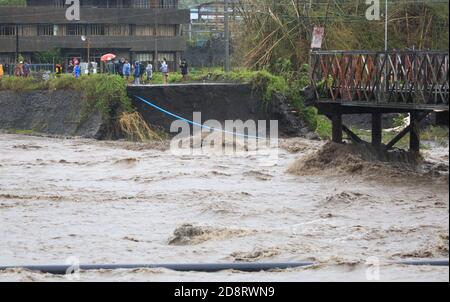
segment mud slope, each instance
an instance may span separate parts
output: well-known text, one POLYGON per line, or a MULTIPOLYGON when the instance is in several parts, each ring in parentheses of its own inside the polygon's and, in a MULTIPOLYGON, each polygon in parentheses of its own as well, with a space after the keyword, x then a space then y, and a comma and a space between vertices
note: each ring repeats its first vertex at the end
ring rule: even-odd
POLYGON ((269 104, 265 103, 259 93, 255 92, 250 85, 244 84, 206 83, 208 84, 181 84, 164 86, 160 85, 148 86, 134 86, 128 87, 128 95, 133 99, 133 103, 149 124, 160 126, 169 131, 174 119, 166 114, 151 107, 136 99, 135 96, 139 96, 160 107, 184 118, 192 120, 194 112, 201 112, 202 122, 210 120, 216 120, 222 123, 228 120, 257 121, 266 120, 268 126, 270 120, 278 120, 280 133, 285 136, 307 136, 311 134, 305 122, 298 116, 285 98, 279 95, 275 95, 269 104))
POLYGON ((0 91, 0 129, 16 131, 27 131, 55 135, 59 135, 80 136, 88 138, 101 138, 102 119, 99 113, 83 114, 81 98, 80 93, 68 90, 59 90, 55 91, 40 91, 24 92, 0 91))

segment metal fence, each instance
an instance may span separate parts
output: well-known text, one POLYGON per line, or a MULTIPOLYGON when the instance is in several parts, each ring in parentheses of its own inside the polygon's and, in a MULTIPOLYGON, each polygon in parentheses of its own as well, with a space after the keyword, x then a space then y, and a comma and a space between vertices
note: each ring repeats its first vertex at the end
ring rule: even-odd
MULTIPOLYGON (((30 68, 30 72, 33 74, 42 74, 47 72, 54 73, 55 71, 55 65, 53 64, 29 64, 30 68)), ((16 68, 19 64, 11 64, 8 71, 9 75, 14 75, 14 72, 16 68)))
POLYGON ((387 104, 421 104, 443 106, 448 108, 449 100, 449 52, 423 51, 366 52, 362 51, 313 51, 311 55, 311 84, 319 101, 353 102, 387 104))

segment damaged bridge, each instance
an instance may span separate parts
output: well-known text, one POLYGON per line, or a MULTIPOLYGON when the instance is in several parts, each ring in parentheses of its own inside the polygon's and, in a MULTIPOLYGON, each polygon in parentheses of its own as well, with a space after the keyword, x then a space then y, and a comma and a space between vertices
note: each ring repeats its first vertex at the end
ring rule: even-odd
POLYGON ((383 52, 351 51, 312 51, 311 56, 311 63, 310 77, 316 106, 321 114, 326 115, 332 122, 333 129, 332 134, 333 142, 342 143, 344 132, 352 140, 357 143, 364 143, 361 139, 342 123, 342 116, 349 114, 372 114, 372 139, 371 144, 377 149, 391 150, 405 135, 410 135, 410 150, 414 152, 420 152, 420 122, 432 112, 448 117, 449 107, 449 53, 436 51, 405 51, 383 52), (382 145, 382 115, 388 113, 409 113, 411 118, 411 124, 394 138, 386 145, 382 145))

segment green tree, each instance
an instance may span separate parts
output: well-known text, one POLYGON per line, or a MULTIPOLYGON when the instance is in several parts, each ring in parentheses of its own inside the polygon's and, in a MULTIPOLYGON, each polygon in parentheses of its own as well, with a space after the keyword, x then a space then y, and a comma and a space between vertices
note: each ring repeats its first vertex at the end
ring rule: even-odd
POLYGON ((0 6, 26 6, 26 0, 0 0, 0 6))

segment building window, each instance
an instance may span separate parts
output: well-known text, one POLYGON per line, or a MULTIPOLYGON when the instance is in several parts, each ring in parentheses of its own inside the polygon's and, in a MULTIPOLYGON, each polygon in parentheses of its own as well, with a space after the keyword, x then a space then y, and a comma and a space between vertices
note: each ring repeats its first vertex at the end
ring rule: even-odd
POLYGON ((177 26, 175 25, 159 25, 157 29, 157 36, 176 36, 177 34, 177 26))
POLYGON ((133 7, 136 8, 146 8, 150 7, 150 1, 146 0, 134 0, 133 7))
POLYGON ((101 24, 94 24, 90 26, 90 35, 97 36, 101 36, 106 34, 105 27, 105 25, 101 24))
POLYGON ((37 26, 32 24, 22 24, 19 28, 19 34, 23 36, 36 36, 37 34, 37 26))
POLYGON ((113 24, 108 26, 108 35, 111 36, 130 36, 130 25, 120 24, 113 24))
POLYGON ((143 62, 153 62, 153 54, 151 53, 135 53, 134 56, 136 61, 143 62))
POLYGON ((54 26, 52 25, 38 25, 38 36, 53 36, 54 32, 54 26))
POLYGON ((154 36, 154 27, 150 25, 136 25, 135 28, 135 35, 138 36, 154 36))
POLYGON ((65 7, 65 1, 63 0, 53 0, 53 6, 55 7, 62 8, 60 7, 65 7))
POLYGON ((16 35, 16 27, 14 26, 0 26, 0 36, 12 36, 16 35))
POLYGON ((79 36, 83 35, 83 26, 78 24, 67 24, 66 31, 67 36, 79 36))
POLYGON ((158 61, 163 61, 165 58, 167 61, 168 62, 175 62, 175 54, 173 53, 167 53, 161 52, 159 53, 158 54, 158 61))
POLYGON ((160 0, 160 7, 163 8, 177 8, 178 6, 178 0, 160 0))

